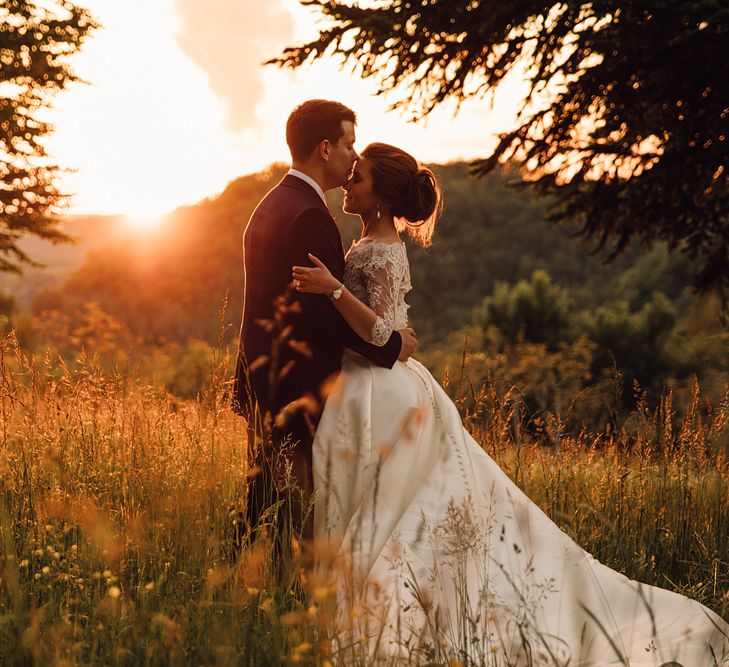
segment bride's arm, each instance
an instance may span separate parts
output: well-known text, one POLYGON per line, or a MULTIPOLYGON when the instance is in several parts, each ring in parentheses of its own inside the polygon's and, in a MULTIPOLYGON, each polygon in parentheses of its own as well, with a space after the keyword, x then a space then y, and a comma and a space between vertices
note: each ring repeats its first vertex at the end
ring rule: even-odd
POLYGON ((343 284, 333 276, 325 265, 315 255, 309 254, 309 257, 316 267, 293 266, 293 272, 294 284, 297 291, 302 292, 325 294, 329 295, 332 302, 351 328, 364 340, 380 346, 385 343, 379 342, 380 336, 375 336, 379 318, 377 313, 351 293, 343 284), (341 296, 337 299, 332 299, 332 293, 342 286, 341 296))

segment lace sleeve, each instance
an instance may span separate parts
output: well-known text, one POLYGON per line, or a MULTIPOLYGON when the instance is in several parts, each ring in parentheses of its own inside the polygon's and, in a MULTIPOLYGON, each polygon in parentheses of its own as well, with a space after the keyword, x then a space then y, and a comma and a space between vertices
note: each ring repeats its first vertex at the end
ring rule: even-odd
POLYGON ((402 272, 400 266, 395 257, 387 257, 370 264, 366 282, 369 307, 376 313, 377 318, 372 330, 371 341, 375 346, 381 346, 385 344, 392 333, 402 272))

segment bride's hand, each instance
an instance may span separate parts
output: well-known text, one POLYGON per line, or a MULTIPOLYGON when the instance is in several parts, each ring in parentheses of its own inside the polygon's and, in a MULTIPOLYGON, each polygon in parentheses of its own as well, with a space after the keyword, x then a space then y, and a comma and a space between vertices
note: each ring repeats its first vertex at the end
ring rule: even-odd
POLYGON ((307 254, 315 267, 294 266, 292 272, 294 285, 298 293, 302 292, 324 294, 329 294, 335 290, 341 285, 340 281, 334 278, 324 263, 311 253, 307 254))

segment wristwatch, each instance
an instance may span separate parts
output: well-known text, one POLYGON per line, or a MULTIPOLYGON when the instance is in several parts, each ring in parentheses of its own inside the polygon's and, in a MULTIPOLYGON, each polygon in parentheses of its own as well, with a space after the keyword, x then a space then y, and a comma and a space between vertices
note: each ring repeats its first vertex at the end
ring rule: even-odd
POLYGON ((329 295, 332 300, 337 300, 342 296, 344 289, 344 284, 340 283, 339 287, 332 291, 329 295))

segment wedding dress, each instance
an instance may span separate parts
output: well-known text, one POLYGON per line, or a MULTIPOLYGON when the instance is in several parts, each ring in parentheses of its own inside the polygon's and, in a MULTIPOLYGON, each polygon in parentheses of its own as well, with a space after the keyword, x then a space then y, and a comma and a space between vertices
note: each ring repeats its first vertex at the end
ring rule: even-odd
MULTIPOLYGON (((633 581, 597 561, 557 527, 506 475, 465 430, 456 407, 424 366, 412 358, 390 370, 373 365, 356 353, 346 352, 341 373, 328 399, 314 440, 315 538, 322 566, 334 579, 338 601, 334 624, 341 657, 360 655, 429 658, 470 655, 477 665, 606 665, 698 667, 729 664, 729 627, 718 615, 683 595, 633 581)), ((371 337, 381 345, 393 330, 407 326, 406 292, 411 288, 405 244, 363 241, 353 245, 347 256, 344 284, 379 315, 371 337)))

